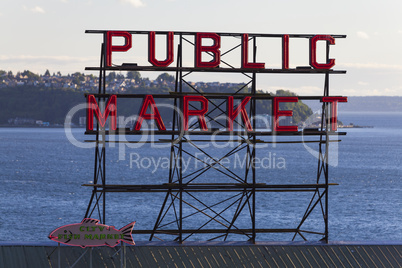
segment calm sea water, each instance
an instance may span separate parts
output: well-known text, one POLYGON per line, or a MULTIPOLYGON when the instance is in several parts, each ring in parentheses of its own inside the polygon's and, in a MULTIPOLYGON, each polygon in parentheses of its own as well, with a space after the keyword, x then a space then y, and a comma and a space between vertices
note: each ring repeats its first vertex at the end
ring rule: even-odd
MULTIPOLYGON (((7 128, 0 128, 0 241, 47 241, 48 233, 59 226, 82 221, 92 189, 80 186, 93 181, 94 149, 76 147, 69 142, 63 129, 7 128)), ((342 143, 330 143, 335 157, 331 158, 330 181, 340 185, 331 187, 329 197, 329 228, 330 240, 360 241, 365 240, 402 240, 402 146, 402 113, 341 113, 338 118, 345 123, 374 127, 342 130, 347 132, 347 136, 340 136, 342 143)), ((261 161, 257 169, 257 181, 263 183, 314 183, 316 178, 317 160, 313 154, 317 150, 316 145, 308 144, 308 149, 302 144, 278 144, 258 150, 257 156, 261 161)), ((126 184, 155 184, 167 182, 166 162, 169 156, 168 148, 152 148, 146 145, 138 149, 125 147, 107 148, 107 183, 126 184)), ((159 212, 164 196, 160 194, 139 193, 131 194, 107 194, 107 224, 121 227, 132 221, 137 221, 135 228, 147 229, 152 227, 159 212)), ((257 193, 257 228, 296 228, 311 198, 311 193, 257 193)), ((257 240, 291 240, 291 234, 258 235, 257 240)), ((317 209, 303 227, 323 226, 322 220, 317 209)), ((245 173, 240 166, 243 158, 228 159, 230 168, 236 174, 245 173)), ((198 198, 215 202, 230 196, 225 194, 199 194, 198 198)), ((214 171, 201 178, 199 182, 216 181, 222 177, 220 172, 214 171)), ((227 153, 227 149, 218 149, 211 146, 204 151, 219 157, 227 153)), ((250 227, 249 217, 244 212, 236 223, 240 227, 250 227)), ((73 129, 72 134, 79 141, 91 138, 84 135, 84 129, 73 129)), ((188 226, 198 226, 207 220, 200 216, 196 223, 189 221, 188 226)), ((187 174, 197 169, 194 161, 188 165, 187 174)), ((134 240, 147 240, 144 236, 134 236, 134 240)), ((191 208, 185 208, 185 213, 192 213, 191 208)), ((232 240, 245 239, 233 236, 232 240)), ((187 148, 194 154, 196 149, 187 148)), ((226 210, 223 215, 231 215, 226 210)))

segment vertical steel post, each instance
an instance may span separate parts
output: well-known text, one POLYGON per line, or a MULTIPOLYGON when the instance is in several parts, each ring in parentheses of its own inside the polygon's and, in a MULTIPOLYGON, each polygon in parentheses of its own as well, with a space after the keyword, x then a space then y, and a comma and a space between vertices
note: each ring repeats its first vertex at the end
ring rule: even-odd
MULTIPOLYGON (((183 137, 179 137, 179 203, 179 242, 182 243, 183 241, 183 232, 182 234, 183 226, 183 181, 182 183, 183 177, 183 172, 182 168, 183 162, 183 156, 182 152, 183 142, 183 137)), ((179 92, 182 93, 183 77, 182 71, 180 68, 179 75, 180 77, 179 92)), ((181 68, 182 66, 182 36, 180 33, 180 58, 179 63, 181 68)), ((181 96, 180 99, 180 103, 181 111, 183 111, 183 96, 181 96)), ((183 129, 183 125, 181 120, 179 120, 179 129, 183 129)))
MULTIPOLYGON (((252 242, 255 243, 256 237, 256 223, 255 225, 256 217, 256 172, 255 168, 256 148, 256 135, 254 132, 252 135, 252 140, 253 140, 252 144, 253 148, 252 149, 252 179, 253 183, 252 192, 252 242)), ((252 92, 253 97, 251 105, 252 105, 252 110, 251 114, 252 118, 253 130, 255 133, 256 129, 256 101, 255 97, 256 93, 256 74, 257 73, 253 72, 252 85, 252 92)), ((255 64, 256 60, 257 48, 256 42, 256 38, 254 35, 253 40, 253 61, 255 64)))
MULTIPOLYGON (((107 223, 106 222, 106 191, 105 187, 106 183, 106 147, 106 138, 105 127, 101 127, 102 135, 102 167, 103 165, 102 174, 103 178, 102 179, 102 185, 103 203, 102 201, 103 209, 103 224, 107 223)), ((105 44, 103 48, 104 50, 104 59, 102 67, 103 67, 103 79, 102 94, 106 94, 106 59, 107 55, 106 50, 107 38, 105 33, 104 35, 104 44, 105 44)), ((106 98, 104 96, 103 100, 105 104, 106 102, 106 98)))
MULTIPOLYGON (((96 138, 95 136, 96 142, 95 152, 94 171, 93 184, 98 184, 99 178, 99 171, 100 173, 103 187, 105 185, 105 181, 104 170, 105 166, 99 164, 99 160, 103 162, 101 163, 105 163, 105 153, 103 149, 105 144, 104 142, 105 134, 103 131, 102 140, 100 142, 99 135, 99 125, 97 122, 96 129, 96 138), (100 148, 102 149, 100 154, 100 148)), ((100 66, 99 77, 98 94, 105 94, 105 71, 104 66, 106 54, 105 45, 106 40, 106 36, 104 34, 104 41, 101 46, 100 66)), ((90 200, 85 214, 85 218, 90 217, 92 213, 91 210, 92 203, 94 202, 94 197, 97 195, 97 188, 98 187, 94 186, 90 200)), ((96 200, 94 206, 99 208, 98 198, 95 198, 96 200)), ((103 220, 100 221, 104 223, 105 210, 103 216, 103 220)), ((100 98, 98 98, 98 103, 100 102, 100 98)), ((105 194, 103 189, 102 195, 105 194)))
MULTIPOLYGON (((328 243, 329 234, 328 225, 328 205, 329 197, 328 199, 329 191, 329 163, 328 165, 329 159, 329 130, 331 126, 331 122, 330 121, 331 119, 328 112, 328 104, 326 104, 326 128, 325 159, 326 159, 325 166, 325 170, 324 175, 325 173, 325 213, 324 217, 325 223, 325 242, 328 243)), ((325 74, 325 89, 324 96, 329 96, 329 72, 328 70, 325 74)), ((329 54, 330 46, 329 41, 326 41, 326 61, 329 62, 329 54)))
MULTIPOLYGON (((325 242, 328 243, 328 204, 329 176, 329 169, 328 171, 329 165, 329 130, 331 126, 330 118, 328 110, 328 104, 325 105, 326 121, 326 130, 325 157, 325 168, 324 172, 325 178, 325 213, 324 217, 325 221, 325 242)), ((325 74, 326 92, 326 96, 329 96, 329 74, 327 71, 325 74)))

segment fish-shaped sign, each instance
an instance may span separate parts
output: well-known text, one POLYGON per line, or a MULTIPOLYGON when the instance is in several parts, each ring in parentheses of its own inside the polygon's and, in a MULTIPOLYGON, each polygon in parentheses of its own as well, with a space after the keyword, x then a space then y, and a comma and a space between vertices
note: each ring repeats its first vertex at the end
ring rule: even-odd
POLYGON ((112 247, 118 245, 120 241, 133 245, 135 244, 132 237, 131 233, 135 223, 134 221, 118 230, 113 226, 111 226, 100 224, 98 219, 84 218, 81 223, 71 224, 59 227, 50 233, 49 238, 54 241, 65 244, 75 246, 79 246, 83 248, 88 247, 102 246, 105 245, 112 247))

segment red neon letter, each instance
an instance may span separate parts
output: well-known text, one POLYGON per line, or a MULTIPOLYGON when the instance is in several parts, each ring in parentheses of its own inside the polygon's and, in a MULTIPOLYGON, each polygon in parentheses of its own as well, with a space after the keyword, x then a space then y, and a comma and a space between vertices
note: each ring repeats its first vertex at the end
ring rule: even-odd
POLYGON ((237 107, 234 111, 233 102, 233 96, 229 96, 228 98, 227 111, 228 114, 227 119, 227 127, 228 131, 233 131, 233 120, 237 117, 239 113, 241 113, 243 121, 245 124, 246 128, 249 132, 253 130, 246 110, 245 107, 251 98, 252 97, 245 97, 237 107))
POLYGON ((106 66, 111 66, 112 64, 112 52, 115 51, 124 52, 129 50, 132 46, 132 38, 130 33, 123 31, 108 31, 106 34, 106 66), (117 36, 122 37, 125 39, 125 44, 121 46, 113 46, 112 43, 112 38, 113 36, 117 36))
POLYGON ((289 35, 283 35, 282 40, 282 69, 289 69, 289 35))
POLYGON ((93 130, 93 124, 94 110, 95 112, 95 117, 97 118, 98 122, 101 126, 101 127, 105 127, 105 125, 107 118, 110 112, 111 120, 111 128, 112 130, 116 130, 117 126, 116 116, 117 108, 116 99, 116 95, 111 95, 107 103, 105 108, 104 113, 101 112, 97 102, 94 96, 95 95, 88 95, 87 102, 87 130, 93 130))
POLYGON ((220 62, 220 36, 215 33, 196 33, 195 48, 195 67, 214 68, 219 66, 220 62), (207 62, 203 62, 202 59, 202 52, 207 52, 208 54, 212 53, 214 58, 212 61, 207 62), (213 39, 214 43, 212 46, 202 46, 202 39, 205 38, 209 38, 213 39))
POLYGON ((188 130, 188 124, 189 116, 198 116, 200 127, 204 131, 208 130, 206 122, 204 115, 207 113, 208 109, 208 101, 205 97, 201 96, 184 96, 183 99, 183 121, 184 131, 188 130), (189 110, 189 102, 192 101, 197 101, 201 102, 202 108, 201 110, 189 110))
POLYGON ((242 58, 242 68, 256 68, 254 69, 261 68, 265 68, 265 63, 249 63, 248 60, 248 34, 243 34, 242 37, 242 54, 241 52, 242 58))
POLYGON ((316 56, 316 47, 317 41, 322 40, 328 41, 327 42, 331 45, 335 44, 335 40, 332 36, 328 35, 316 35, 310 39, 310 64, 313 68, 318 69, 328 69, 332 68, 335 64, 335 59, 328 59, 328 62, 323 64, 317 63, 316 56))
POLYGON ((136 131, 140 131, 141 129, 142 123, 144 119, 149 120, 156 120, 158 129, 161 130, 166 130, 166 128, 163 122, 159 112, 152 95, 147 95, 144 99, 139 113, 139 117, 136 123, 134 130, 136 131), (150 108, 151 113, 150 114, 146 113, 148 108, 149 106, 150 108))
POLYGON ((167 56, 166 60, 162 61, 157 60, 155 57, 155 32, 149 32, 149 37, 148 60, 153 66, 162 67, 166 67, 170 65, 173 61, 173 47, 174 33, 172 32, 168 32, 167 36, 166 49, 167 56))
POLYGON ((331 107, 330 119, 331 125, 331 129, 332 131, 336 131, 337 129, 337 103, 340 102, 347 102, 347 97, 323 97, 321 101, 322 102, 329 102, 331 107))
POLYGON ((280 126, 279 123, 279 117, 282 116, 292 116, 293 112, 290 110, 279 110, 279 103, 282 102, 298 102, 298 97, 274 97, 273 100, 273 131, 297 131, 299 127, 295 126, 280 126))

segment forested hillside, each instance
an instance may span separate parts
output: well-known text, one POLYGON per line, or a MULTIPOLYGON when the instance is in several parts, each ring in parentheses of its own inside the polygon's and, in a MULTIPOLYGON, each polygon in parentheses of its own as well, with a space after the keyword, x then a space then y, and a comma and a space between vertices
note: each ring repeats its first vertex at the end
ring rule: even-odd
MULTIPOLYGON (((14 121, 16 118, 29 119, 24 121, 20 120, 18 124, 34 124, 33 121, 39 120, 44 122, 48 122, 52 125, 57 124, 63 124, 66 116, 69 110, 76 105, 85 102, 84 92, 72 89, 60 88, 60 89, 25 85, 21 86, 5 87, 0 88, 1 97, 0 100, 0 125, 15 125, 14 121)), ((281 103, 281 109, 294 110, 293 122, 296 123, 305 119, 312 114, 311 108, 301 102, 297 103, 281 103)), ((118 115, 127 116, 138 114, 142 99, 118 99, 118 115)), ((157 87, 145 87, 128 88, 125 93, 168 94, 169 88, 163 86, 157 87)), ((257 100, 257 113, 262 114, 271 114, 271 101, 267 100, 257 100)), ((240 85, 236 85, 232 87, 223 89, 220 87, 216 88, 210 87, 208 92, 232 92, 237 91, 240 85)), ((284 96, 295 96, 295 94, 288 91, 279 90, 273 95, 284 96)), ((78 124, 79 117, 85 116, 85 112, 81 110, 73 119, 74 123, 78 124)), ((170 100, 155 100, 159 103, 168 103, 170 100)), ((169 111, 165 108, 161 108, 161 114, 169 111)), ((172 98, 170 101, 173 104, 172 98)))

